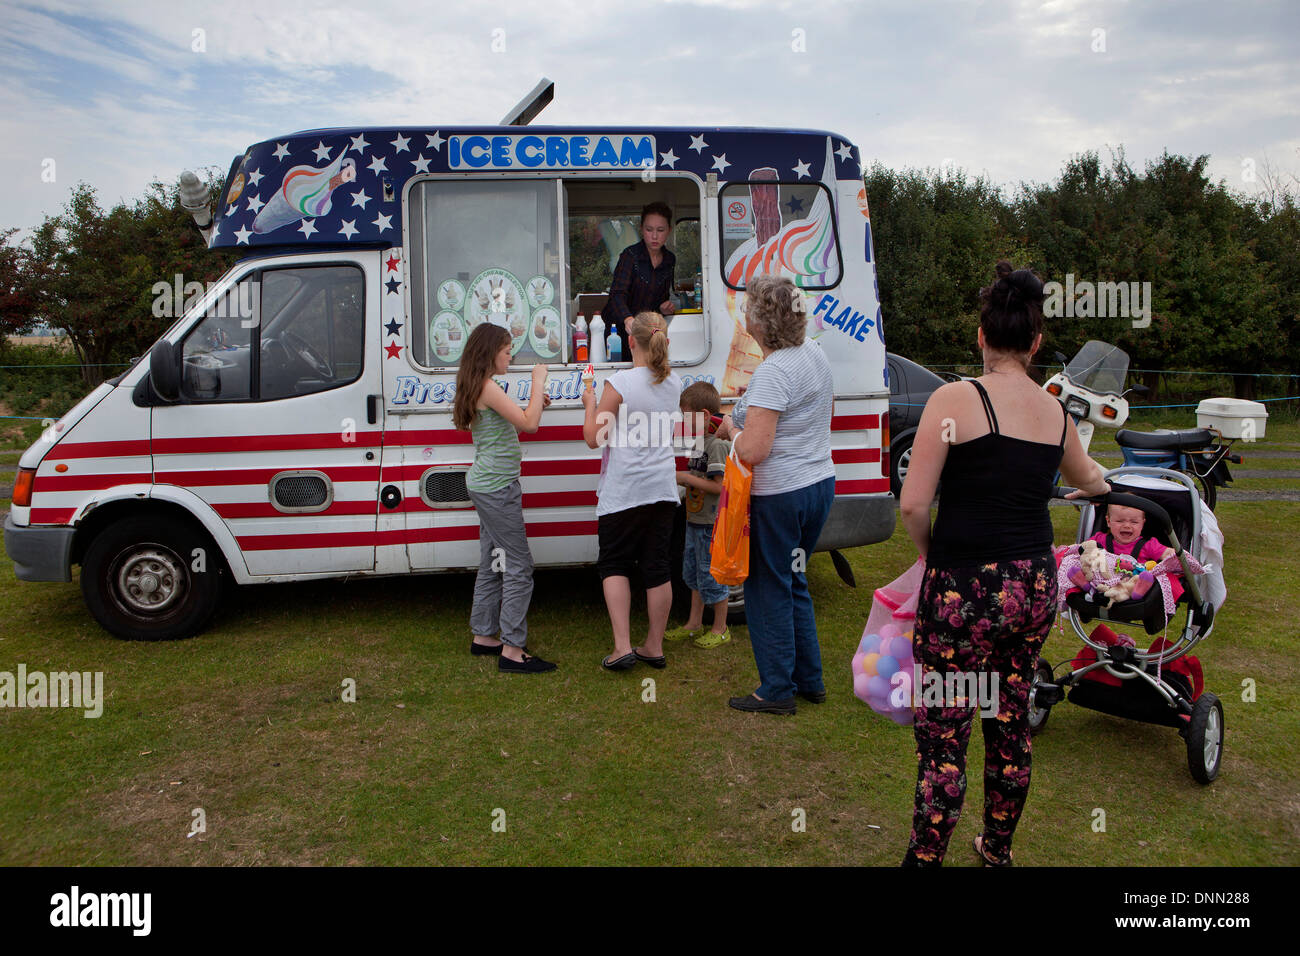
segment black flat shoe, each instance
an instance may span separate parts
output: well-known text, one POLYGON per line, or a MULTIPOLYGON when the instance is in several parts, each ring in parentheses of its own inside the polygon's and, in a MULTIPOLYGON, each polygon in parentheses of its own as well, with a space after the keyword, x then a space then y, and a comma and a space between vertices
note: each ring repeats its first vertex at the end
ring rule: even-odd
POLYGON ((823 690, 819 691, 798 691, 797 696, 813 704, 820 704, 825 702, 827 698, 826 691, 823 690))
POLYGON ((666 666, 666 656, 663 655, 656 657, 644 655, 639 650, 634 648, 633 653, 637 661, 648 665, 657 669, 664 669, 666 666))
POLYGON ((484 645, 471 641, 471 654, 478 656, 485 655, 496 656, 501 654, 502 648, 502 643, 495 646, 484 645))
POLYGON ((637 657, 634 652, 612 660, 607 657, 602 660, 601 665, 604 669, 612 671, 621 671, 630 669, 636 665, 637 657))
POLYGON ((498 664, 499 671, 513 673, 538 673, 552 671, 558 667, 555 663, 546 661, 533 655, 525 654, 522 661, 514 661, 504 656, 500 657, 498 664))
POLYGON ((781 715, 794 715, 796 711, 796 704, 793 697, 777 701, 761 700, 751 694, 746 696, 729 698, 729 706, 739 711, 755 713, 767 713, 781 715))

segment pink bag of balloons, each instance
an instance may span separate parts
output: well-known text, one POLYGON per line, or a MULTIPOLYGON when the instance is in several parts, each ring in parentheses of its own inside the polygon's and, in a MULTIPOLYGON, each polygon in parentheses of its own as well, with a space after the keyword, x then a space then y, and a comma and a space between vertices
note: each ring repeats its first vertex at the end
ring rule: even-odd
POLYGON ((855 695, 877 712, 901 725, 909 725, 913 722, 912 691, 913 678, 912 631, 917 600, 926 564, 919 560, 891 583, 876 590, 864 632, 851 666, 855 695))

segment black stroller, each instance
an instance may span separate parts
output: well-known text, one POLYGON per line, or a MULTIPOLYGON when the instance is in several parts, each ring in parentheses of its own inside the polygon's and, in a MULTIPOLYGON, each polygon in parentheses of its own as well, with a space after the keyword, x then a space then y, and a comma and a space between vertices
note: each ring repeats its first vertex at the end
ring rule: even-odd
MULTIPOLYGON (((1124 467, 1106 473, 1113 492, 1101 498, 1086 499, 1081 509, 1077 544, 1106 529, 1105 506, 1111 504, 1141 509, 1147 517, 1144 534, 1173 549, 1182 568, 1183 591, 1173 616, 1167 619, 1162 589, 1153 586, 1142 599, 1115 602, 1111 607, 1086 601, 1079 591, 1068 595, 1064 614, 1086 647, 1070 662, 1070 672, 1057 680, 1049 663, 1039 658, 1030 694, 1030 731, 1036 733, 1046 725, 1051 706, 1067 698, 1070 702, 1115 716, 1174 727, 1186 741, 1189 771, 1198 782, 1208 784, 1218 776, 1223 752, 1224 724, 1222 704, 1214 694, 1202 691, 1200 663, 1188 653, 1211 633, 1216 609, 1206 590, 1209 576, 1190 573, 1187 554, 1203 564, 1200 496, 1190 479, 1178 472, 1160 468, 1124 467), (1145 630, 1150 635, 1166 634, 1145 651, 1118 641, 1109 643, 1098 632, 1115 633, 1101 626, 1089 634, 1084 625, 1094 621, 1145 630)), ((1061 498, 1072 489, 1062 488, 1056 494, 1061 498)))

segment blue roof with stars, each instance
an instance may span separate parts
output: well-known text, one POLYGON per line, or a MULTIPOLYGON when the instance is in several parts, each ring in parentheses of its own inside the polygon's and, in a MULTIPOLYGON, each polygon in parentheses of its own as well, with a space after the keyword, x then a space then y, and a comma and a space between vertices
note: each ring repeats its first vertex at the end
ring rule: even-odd
POLYGON ((233 161, 218 208, 210 244, 213 248, 299 245, 402 244, 401 200, 407 180, 429 174, 475 172, 572 173, 619 170, 688 171, 703 180, 713 172, 721 183, 755 179, 787 182, 861 180, 859 149, 840 135, 823 131, 743 128, 585 127, 501 127, 324 129, 305 131, 255 144, 233 161))

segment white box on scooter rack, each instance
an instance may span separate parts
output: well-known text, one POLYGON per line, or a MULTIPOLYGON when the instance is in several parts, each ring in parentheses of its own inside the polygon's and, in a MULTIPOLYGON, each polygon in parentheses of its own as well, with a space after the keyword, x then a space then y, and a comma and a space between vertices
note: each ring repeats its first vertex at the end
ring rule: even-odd
POLYGON ((1209 398, 1201 401, 1197 407, 1197 427, 1215 429, 1226 439, 1258 440, 1265 436, 1268 414, 1264 405, 1260 402, 1230 398, 1209 398))

